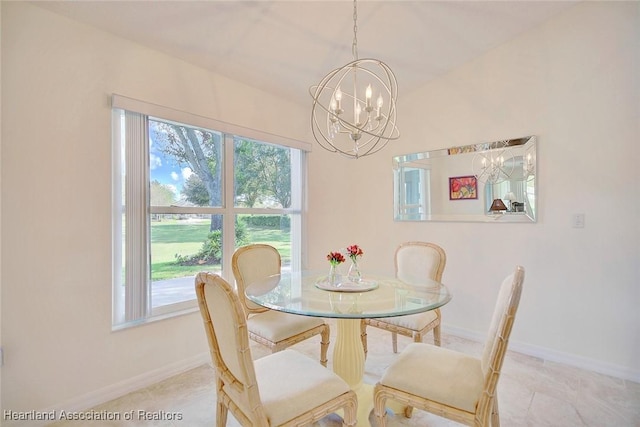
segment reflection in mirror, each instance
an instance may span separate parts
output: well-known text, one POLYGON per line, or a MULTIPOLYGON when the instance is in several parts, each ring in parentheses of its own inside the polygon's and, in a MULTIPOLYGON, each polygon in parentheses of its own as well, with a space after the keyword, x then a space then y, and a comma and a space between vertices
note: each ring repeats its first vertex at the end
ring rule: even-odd
POLYGON ((395 219, 401 221, 437 221, 536 222, 536 141, 534 136, 520 138, 404 155, 394 157, 394 205, 395 219))

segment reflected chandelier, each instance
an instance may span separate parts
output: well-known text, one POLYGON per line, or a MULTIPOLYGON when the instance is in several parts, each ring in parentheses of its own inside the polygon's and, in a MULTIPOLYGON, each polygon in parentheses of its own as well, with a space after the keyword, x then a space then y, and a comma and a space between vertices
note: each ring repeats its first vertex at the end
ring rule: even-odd
POLYGON ((311 121, 314 138, 324 149, 355 159, 375 153, 383 148, 389 141, 399 138, 399 131, 396 124, 397 81, 391 69, 382 61, 375 59, 359 59, 357 44, 357 4, 353 1, 353 40, 352 47, 353 61, 328 73, 318 84, 311 87, 309 91, 313 99, 311 121), (374 106, 373 95, 377 95, 374 106))
POLYGON ((508 140, 503 141, 499 141, 488 144, 485 151, 476 153, 472 161, 472 170, 478 181, 491 184, 497 184, 509 179, 514 171, 514 159, 508 145, 508 140))

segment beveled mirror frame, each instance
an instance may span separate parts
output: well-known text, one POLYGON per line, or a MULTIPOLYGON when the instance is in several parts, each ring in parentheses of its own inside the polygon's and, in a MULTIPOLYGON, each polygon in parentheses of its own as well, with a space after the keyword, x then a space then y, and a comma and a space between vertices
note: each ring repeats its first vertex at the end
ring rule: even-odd
POLYGON ((504 222, 537 222, 537 144, 535 135, 519 138, 402 155, 393 158, 394 185, 394 220, 399 221, 504 222), (495 199, 501 199, 507 210, 489 211, 495 199), (467 187, 458 192, 461 183, 467 187))

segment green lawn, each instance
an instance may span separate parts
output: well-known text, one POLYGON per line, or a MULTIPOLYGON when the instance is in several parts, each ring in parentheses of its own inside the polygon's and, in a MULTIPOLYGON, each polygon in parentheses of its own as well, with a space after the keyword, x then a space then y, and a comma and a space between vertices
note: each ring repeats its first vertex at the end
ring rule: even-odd
MULTIPOLYGON (((200 271, 219 269, 220 265, 206 265, 183 266, 176 264, 175 255, 179 254, 183 256, 197 253, 206 239, 209 232, 210 222, 205 219, 196 221, 192 220, 165 220, 157 222, 152 222, 151 231, 152 276, 153 280, 162 280, 193 275, 200 271)), ((255 227, 247 227, 248 241, 252 243, 262 243, 269 244, 277 248, 282 257, 283 263, 289 262, 290 256, 290 232, 277 229, 271 229, 255 227)))

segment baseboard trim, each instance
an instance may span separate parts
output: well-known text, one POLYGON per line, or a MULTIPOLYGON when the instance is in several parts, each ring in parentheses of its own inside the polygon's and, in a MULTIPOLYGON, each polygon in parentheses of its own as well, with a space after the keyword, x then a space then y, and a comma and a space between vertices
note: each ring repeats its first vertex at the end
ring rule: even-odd
MULTIPOLYGON (((68 413, 86 411, 91 408, 132 392, 146 387, 207 363, 211 362, 209 351, 136 376, 131 378, 82 395, 62 403, 41 411, 36 412, 50 413, 54 410, 57 415, 63 410, 68 413)), ((4 421, 0 424, 7 427, 42 427, 52 422, 50 421, 4 421)))
MULTIPOLYGON (((640 371, 635 371, 626 367, 621 366, 588 358, 572 354, 549 349, 547 348, 520 342, 510 340, 509 345, 509 350, 530 356, 536 357, 547 361, 564 364, 581 369, 583 369, 629 381, 640 383, 640 371)), ((487 339, 485 335, 477 332, 455 327, 447 326, 443 324, 442 331, 448 334, 471 340, 472 341, 483 343, 487 339)))
MULTIPOLYGON (((39 412, 48 413, 54 410, 58 415, 62 409, 67 412, 80 412, 156 383, 186 371, 210 362, 210 355, 207 351, 187 359, 147 372, 131 378, 82 395, 39 412)), ((509 350, 542 359, 546 361, 561 363, 578 368, 587 370, 622 379, 640 383, 640 372, 628 368, 542 347, 524 343, 510 341, 509 350)), ((441 329, 444 333, 473 341, 482 343, 486 338, 484 334, 466 329, 449 326, 443 324, 441 329)), ((7 427, 43 427, 51 421, 6 421, 1 424, 7 427)))

